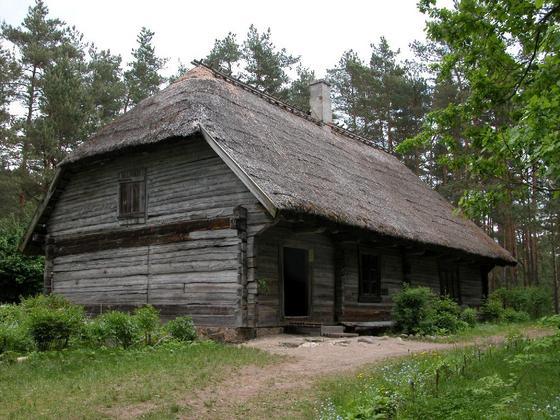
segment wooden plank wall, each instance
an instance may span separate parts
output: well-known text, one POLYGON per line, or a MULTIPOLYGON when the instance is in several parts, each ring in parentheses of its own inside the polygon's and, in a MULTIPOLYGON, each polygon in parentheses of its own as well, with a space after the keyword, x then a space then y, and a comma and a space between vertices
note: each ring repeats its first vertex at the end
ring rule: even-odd
MULTIPOLYGON (((359 291, 358 286, 359 276, 358 243, 347 242, 340 244, 344 258, 344 265, 339 270, 341 278, 342 292, 340 315, 339 321, 391 320, 392 296, 400 291, 405 278, 403 270, 403 261, 407 261, 410 267, 410 272, 405 276, 411 285, 429 287, 439 295, 440 289, 438 259, 434 256, 417 256, 403 255, 397 247, 385 248, 366 247, 371 251, 378 254, 381 260, 382 272, 381 286, 382 290, 381 302, 369 303, 358 303, 359 291)), ((479 265, 474 262, 470 263, 458 262, 461 288, 462 304, 477 306, 481 304, 482 285, 479 265)))
POLYGON ((254 258, 252 247, 254 236, 269 220, 262 207, 247 189, 201 138, 189 138, 169 143, 149 152, 134 152, 115 158, 92 163, 72 176, 55 208, 48 225, 49 237, 55 240, 77 235, 168 224, 173 222, 234 216, 234 208, 241 205, 248 209, 247 240, 250 246, 246 249, 237 229, 231 228, 190 232, 186 241, 138 246, 59 256, 51 262, 53 292, 63 294, 78 303, 89 305, 138 305, 148 303, 159 306, 174 314, 191 314, 198 325, 246 326, 255 319, 254 305, 256 290, 253 272, 246 273, 242 260, 249 262, 254 258), (147 168, 147 224, 130 224, 117 220, 118 175, 121 170, 136 167, 147 168), (252 280, 248 285, 245 324, 240 304, 246 280, 242 277, 252 280))
POLYGON ((282 291, 280 251, 284 246, 308 249, 313 258, 309 263, 310 278, 312 294, 310 315, 305 321, 328 323, 334 322, 335 304, 335 269, 334 246, 328 235, 311 233, 295 233, 287 227, 276 226, 267 231, 261 236, 257 237, 257 264, 255 274, 259 288, 257 307, 257 326, 263 327, 283 325, 282 291))
POLYGON ((344 255, 344 268, 342 272, 342 307, 340 313, 340 321, 360 321, 389 320, 392 303, 391 296, 396 293, 401 289, 403 281, 402 264, 402 256, 397 248, 378 248, 370 246, 367 247, 368 251, 379 255, 381 266, 381 285, 382 293, 380 302, 359 302, 359 247, 357 243, 347 242, 340 245, 344 255))

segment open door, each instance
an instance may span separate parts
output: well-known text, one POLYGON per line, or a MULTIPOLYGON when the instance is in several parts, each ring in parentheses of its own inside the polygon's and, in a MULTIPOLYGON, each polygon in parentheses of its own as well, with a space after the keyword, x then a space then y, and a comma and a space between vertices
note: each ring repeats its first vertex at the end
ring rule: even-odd
POLYGON ((309 283, 308 250, 297 248, 283 247, 283 285, 284 291, 284 316, 288 317, 305 316, 309 316, 309 283))

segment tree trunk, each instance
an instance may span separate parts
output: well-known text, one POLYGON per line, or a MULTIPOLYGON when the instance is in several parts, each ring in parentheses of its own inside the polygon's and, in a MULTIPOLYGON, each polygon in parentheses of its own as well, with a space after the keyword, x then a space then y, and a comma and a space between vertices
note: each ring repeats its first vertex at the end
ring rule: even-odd
POLYGON ((554 310, 556 314, 559 314, 559 304, 558 287, 559 285, 557 261, 556 255, 557 249, 557 243, 556 230, 560 224, 560 218, 558 218, 557 223, 552 222, 551 231, 551 249, 552 255, 553 287, 554 310))
POLYGON ((32 71, 28 92, 29 92, 27 104, 26 126, 26 130, 23 141, 22 154, 21 168, 23 172, 27 173, 27 166, 30 152, 31 148, 31 142, 30 135, 31 127, 33 120, 33 110, 35 99, 36 83, 37 67, 38 66, 34 65, 32 71))

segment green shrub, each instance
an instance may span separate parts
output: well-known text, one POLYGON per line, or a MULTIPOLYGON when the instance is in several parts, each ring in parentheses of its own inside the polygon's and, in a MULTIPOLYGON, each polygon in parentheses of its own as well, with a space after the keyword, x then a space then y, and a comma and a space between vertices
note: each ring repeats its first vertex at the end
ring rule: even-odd
POLYGON ((161 326, 160 321, 159 311, 150 305, 147 305, 142 307, 135 310, 135 319, 141 334, 144 336, 144 343, 147 345, 152 345, 153 343, 154 336, 157 332, 161 326))
POLYGON ((133 316, 127 313, 116 311, 109 311, 100 316, 99 322, 102 323, 101 330, 105 338, 113 341, 115 345, 119 345, 125 349, 133 345, 139 338, 139 328, 135 319, 133 316))
POLYGON ((25 322, 30 335, 36 343, 38 349, 41 351, 52 349, 62 349, 67 347, 71 337, 78 335, 82 326, 84 318, 83 308, 79 306, 74 306, 62 308, 54 308, 47 306, 36 306, 28 310, 27 314, 27 318, 25 322))
POLYGON ((20 323, 24 319, 24 315, 21 306, 16 304, 5 304, 0 306, 0 324, 7 323, 20 323))
POLYGON ((512 308, 507 308, 503 310, 502 316, 502 320, 506 322, 516 323, 521 322, 526 322, 530 320, 531 318, 529 314, 527 312, 523 311, 518 311, 512 308))
POLYGON ((460 315, 460 319, 464 322, 470 327, 474 327, 476 325, 478 318, 478 313, 476 309, 474 308, 467 307, 462 311, 460 315))
MULTIPOLYGON (((25 232, 26 228, 26 223, 20 221, 13 217, 0 219, 0 303, 5 302, 19 302, 21 296, 28 296, 40 293, 43 285, 43 276, 44 258, 27 256, 21 253, 18 248, 19 243, 25 232)), ((0 201, 4 202, 7 198, 3 195, 0 201)))
POLYGON ((0 323, 0 354, 7 352, 25 353, 33 350, 34 344, 26 329, 19 325, 15 324, 0 323))
POLYGON ((20 306, 23 311, 27 312, 31 311, 36 308, 61 309, 70 309, 78 307, 78 305, 73 304, 63 296, 55 294, 48 295, 35 295, 37 296, 22 299, 20 306))
POLYGON ((533 287, 529 289, 529 307, 524 309, 524 311, 529 313, 533 318, 538 318, 552 313, 552 293, 547 289, 543 287, 533 287))
POLYGON ((448 297, 444 296, 439 298, 435 298, 428 310, 426 318, 421 322, 420 333, 425 335, 430 334, 448 334, 457 332, 458 330, 466 328, 467 325, 459 319, 460 313, 460 307, 455 301, 448 297))
POLYGON ((422 324, 427 317, 431 307, 436 297, 429 288, 423 287, 412 287, 405 285, 403 289, 393 297, 394 306, 393 309, 393 317, 395 321, 397 329, 409 334, 418 334, 422 328, 422 324))
POLYGON ((196 329, 193 322, 191 317, 185 316, 180 316, 168 322, 165 327, 171 336, 176 339, 182 341, 194 341, 197 336, 196 329))
POLYGON ((99 347, 105 344, 108 337, 105 326, 100 317, 92 319, 86 320, 82 326, 80 333, 80 341, 85 345, 92 347, 99 347))
POLYGON ((552 294, 548 289, 541 287, 515 287, 513 288, 501 288, 497 289, 490 294, 489 299, 499 301, 504 309, 510 308, 516 311, 522 311, 527 313, 534 318, 538 318, 544 315, 551 313, 552 309, 552 294))
POLYGON ((480 316, 483 321, 490 322, 498 322, 502 320, 503 312, 504 310, 501 301, 495 298, 488 298, 483 304, 480 308, 480 316))

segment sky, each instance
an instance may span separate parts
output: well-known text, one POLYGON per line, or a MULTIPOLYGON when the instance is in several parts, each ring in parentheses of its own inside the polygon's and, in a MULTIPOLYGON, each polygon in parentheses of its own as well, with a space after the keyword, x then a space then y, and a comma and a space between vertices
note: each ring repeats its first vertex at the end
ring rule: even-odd
MULTIPOLYGON (((84 34, 85 40, 95 43, 99 49, 108 49, 121 55, 124 63, 130 61, 130 51, 135 45, 136 36, 143 25, 155 32, 154 43, 158 55, 169 59, 165 74, 174 74, 180 61, 190 66, 191 60, 204 58, 211 49, 216 38, 223 38, 229 31, 238 34, 238 39, 244 39, 249 26, 254 23, 261 32, 271 27, 273 41, 277 47, 282 47, 292 54, 301 56, 303 64, 315 71, 316 77, 324 77, 327 69, 335 65, 345 50, 354 49, 364 60, 369 57, 370 45, 384 35, 392 47, 401 49, 404 58, 410 55, 408 46, 411 41, 425 39, 424 30, 425 17, 416 9, 417 0, 347 0, 343 2, 327 0, 285 0, 273 2, 250 0, 229 1, 225 0, 134 0, 45 0, 51 15, 77 27, 84 34)), ((0 0, 0 20, 13 25, 20 25, 33 0, 0 0)))

